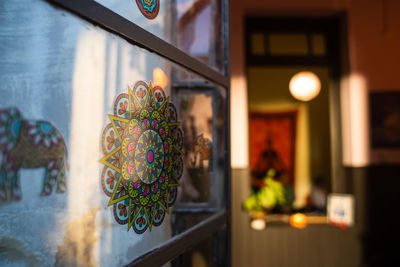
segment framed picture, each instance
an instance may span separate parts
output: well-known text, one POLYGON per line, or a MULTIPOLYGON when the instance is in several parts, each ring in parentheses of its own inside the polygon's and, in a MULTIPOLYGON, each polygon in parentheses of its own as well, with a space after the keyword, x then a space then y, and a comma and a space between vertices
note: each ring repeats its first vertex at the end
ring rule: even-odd
POLYGON ((289 112, 269 113, 263 112, 250 112, 249 124, 250 126, 250 161, 252 176, 252 183, 253 187, 262 187, 262 181, 266 175, 268 170, 273 169, 275 172, 275 178, 286 185, 294 186, 295 181, 294 172, 295 140, 297 111, 291 111, 289 112))
POLYGON ((371 158, 373 163, 396 163, 400 162, 400 92, 374 92, 370 93, 370 123, 371 131, 370 129, 371 137, 371 158))
POLYGON ((332 225, 338 226, 342 228, 354 226, 354 202, 355 204, 354 196, 349 194, 340 194, 334 193, 336 194, 329 194, 328 199, 327 211, 328 222, 332 225))

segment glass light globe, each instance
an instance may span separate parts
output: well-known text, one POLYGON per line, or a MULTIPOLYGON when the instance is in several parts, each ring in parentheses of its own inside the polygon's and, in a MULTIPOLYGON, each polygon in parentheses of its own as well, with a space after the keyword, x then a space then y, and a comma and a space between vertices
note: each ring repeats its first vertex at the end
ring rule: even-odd
POLYGON ((306 227, 307 225, 307 216, 301 213, 297 213, 290 216, 290 222, 291 226, 297 228, 301 229, 306 227))
POLYGON ((312 72, 307 71, 303 71, 296 74, 292 77, 289 83, 289 90, 293 97, 301 101, 309 101, 315 98, 320 92, 321 88, 321 84, 320 80, 318 76, 312 72))
POLYGON ((250 225, 252 229, 257 230, 259 231, 264 229, 266 227, 266 223, 265 220, 261 219, 262 218, 259 218, 255 219, 251 220, 251 221, 250 225))
POLYGON ((154 85, 157 85, 164 89, 165 89, 166 85, 167 87, 168 82, 168 78, 164 71, 161 69, 157 67, 153 70, 153 77, 154 85))

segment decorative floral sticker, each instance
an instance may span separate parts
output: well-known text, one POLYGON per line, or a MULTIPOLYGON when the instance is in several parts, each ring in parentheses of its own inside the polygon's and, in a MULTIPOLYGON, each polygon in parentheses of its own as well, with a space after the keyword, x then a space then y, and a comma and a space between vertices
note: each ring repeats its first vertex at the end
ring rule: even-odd
POLYGON ((136 0, 136 2, 141 12, 145 17, 149 19, 153 19, 158 15, 159 9, 159 4, 160 6, 159 0, 136 0))
POLYGON ((101 175, 101 182, 104 193, 110 197, 108 206, 113 205, 114 219, 120 224, 128 224, 128 232, 131 226, 136 233, 141 234, 153 226, 158 226, 163 222, 165 215, 176 200, 179 181, 183 171, 183 136, 177 120, 177 112, 175 107, 169 100, 161 87, 139 81, 132 89, 128 87, 128 93, 121 93, 114 102, 114 114, 108 115, 110 122, 103 130, 101 141, 104 156, 100 161, 105 165, 101 175))

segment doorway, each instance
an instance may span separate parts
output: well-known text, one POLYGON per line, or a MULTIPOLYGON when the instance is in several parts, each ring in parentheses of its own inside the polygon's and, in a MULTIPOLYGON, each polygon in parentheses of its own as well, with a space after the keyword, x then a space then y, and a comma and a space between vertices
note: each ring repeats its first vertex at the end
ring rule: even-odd
POLYGON ((274 164, 273 168, 276 172, 273 178, 285 187, 285 210, 298 211, 312 211, 317 210, 324 212, 326 194, 337 190, 337 182, 341 172, 339 90, 338 82, 340 75, 338 18, 321 18, 248 17, 246 21, 246 65, 248 92, 249 118, 249 148, 252 188, 258 191, 258 179, 264 179, 269 167, 259 168, 266 150, 272 150, 280 166, 274 164), (289 91, 289 83, 294 74, 306 71, 317 75, 321 84, 321 90, 318 96, 308 101, 301 101, 294 98, 289 91), (289 113, 296 114, 290 122, 284 115, 289 113), (260 131, 261 123, 264 123, 265 131, 260 131), (291 128, 286 125, 291 122, 291 128), (264 118, 262 122, 260 116, 264 118))

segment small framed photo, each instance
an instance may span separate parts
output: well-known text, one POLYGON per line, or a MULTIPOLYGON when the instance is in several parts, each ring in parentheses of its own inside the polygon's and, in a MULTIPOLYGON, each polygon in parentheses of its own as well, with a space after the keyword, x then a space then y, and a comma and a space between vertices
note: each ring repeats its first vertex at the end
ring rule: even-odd
POLYGON ((354 225, 354 196, 349 194, 340 194, 334 193, 328 195, 328 201, 327 212, 328 222, 333 225, 338 226, 342 228, 350 227, 354 225))

